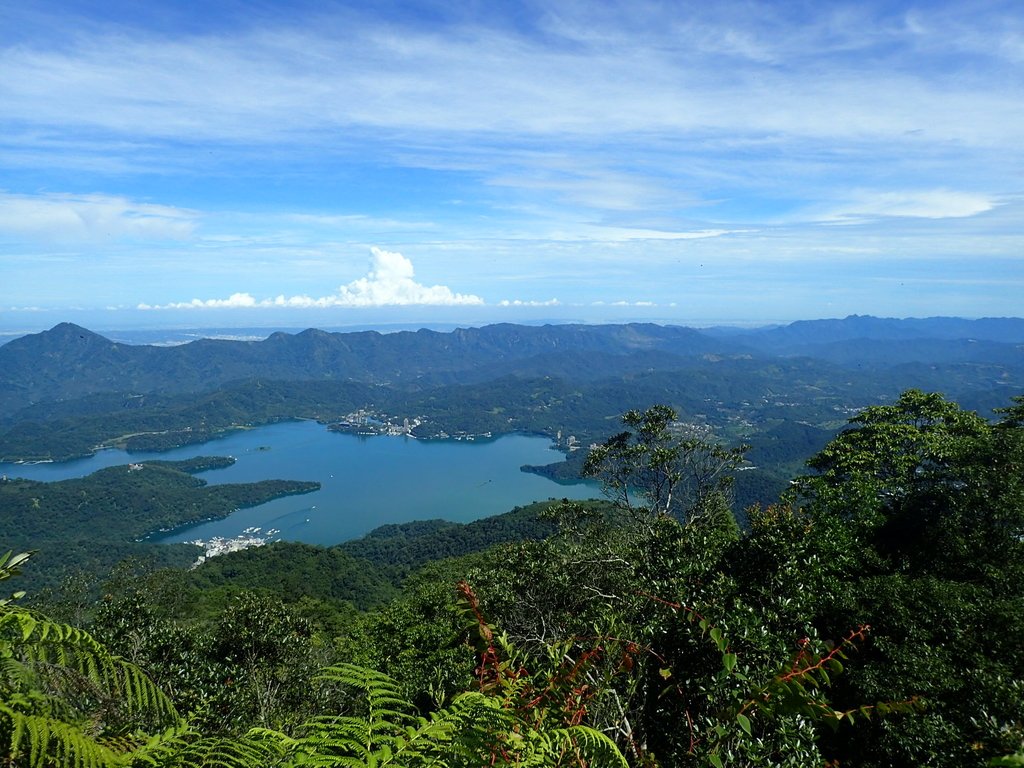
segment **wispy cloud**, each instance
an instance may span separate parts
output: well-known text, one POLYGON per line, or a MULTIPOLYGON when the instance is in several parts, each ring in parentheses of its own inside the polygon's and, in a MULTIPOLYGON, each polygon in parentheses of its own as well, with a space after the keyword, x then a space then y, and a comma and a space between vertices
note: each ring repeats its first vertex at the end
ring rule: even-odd
POLYGON ((851 196, 850 200, 823 217, 825 221, 851 222, 880 217, 911 217, 931 219, 960 218, 972 216, 992 210, 997 204, 987 196, 978 194, 945 189, 915 191, 861 191, 851 196))
POLYGON ((798 307, 798 287, 760 288, 777 271, 799 285, 819 275, 808 300, 858 285, 835 270, 859 267, 882 275, 894 261, 929 263, 936 274, 968 261, 980 276, 1022 270, 1021 127, 1024 123, 1024 13, 1019 0, 800 3, 579 0, 479 4, 421 3, 223 4, 197 11, 184 4, 131 4, 113 13, 89 4, 36 0, 11 6, 0 29, 0 158, 0 299, 21 305, 125 305, 242 309, 483 304, 482 296, 507 296, 508 307, 545 306, 556 295, 564 308, 644 296, 665 308, 678 297, 715 296, 714 311, 731 295, 798 307), (384 247, 366 275, 348 259, 372 244, 384 247), (422 283, 399 252, 412 253, 435 285, 422 283), (747 274, 757 274, 758 285, 742 293, 747 274))
POLYGON ((1002 32, 994 17, 973 13, 973 22, 920 13, 931 34, 924 34, 902 20, 849 6, 803 20, 763 10, 744 19, 730 3, 730 13, 673 13, 652 3, 637 9, 577 6, 569 21, 557 25, 549 14, 544 35, 490 25, 484 19, 458 20, 443 29, 385 23, 378 19, 283 19, 276 27, 244 28, 231 35, 214 31, 171 39, 139 31, 92 32, 59 49, 22 44, 2 51, 0 65, 6 73, 0 88, 6 116, 28 125, 78 124, 122 134, 194 140, 265 141, 319 133, 332 143, 345 143, 349 131, 429 131, 464 137, 473 133, 532 135, 621 136, 632 134, 706 135, 721 131, 751 136, 775 133, 804 136, 856 137, 869 133, 891 135, 921 127, 943 138, 974 142, 1015 135, 1024 107, 1002 97, 989 81, 1000 64, 988 51, 985 71, 963 71, 956 80, 943 78, 945 67, 909 71, 894 68, 887 52, 911 48, 937 55, 934 38, 947 31, 964 44, 960 56, 973 55, 970 40, 990 18, 989 35, 1002 32), (630 16, 646 19, 642 26, 630 22, 630 16))
POLYGON ((503 300, 499 302, 499 306, 506 307, 544 307, 559 306, 561 303, 556 297, 548 300, 521 300, 517 299, 513 300, 503 300))
POLYGON ((372 229, 390 231, 415 231, 436 229, 436 224, 428 221, 410 221, 387 217, 377 217, 364 214, 326 214, 294 213, 281 217, 288 221, 302 226, 323 227, 346 231, 353 230, 364 231, 372 229))
MULTIPOLYGON (((1024 124, 1024 98, 1013 98, 1019 14, 969 12, 953 2, 910 13, 884 6, 836 3, 808 16, 782 4, 723 3, 681 11, 670 3, 642 2, 628 8, 610 3, 567 3, 539 14, 526 9, 520 24, 505 24, 505 16, 447 9, 436 24, 415 17, 384 19, 352 10, 302 11, 264 23, 196 27, 181 35, 93 23, 56 45, 42 37, 1 48, 0 150, 18 166, 131 167, 194 173, 196 143, 210 145, 203 162, 245 172, 248 161, 279 163, 284 173, 346 159, 458 174, 484 186, 475 202, 504 224, 512 209, 528 233, 544 218, 558 217, 554 234, 578 231, 607 212, 641 217, 655 209, 703 217, 690 231, 714 231, 724 224, 753 226, 766 220, 762 210, 807 210, 836 200, 836 187, 870 187, 900 165, 903 185, 925 189, 969 167, 980 195, 999 195, 1006 162, 1020 156, 1019 125, 1024 124)), ((393 213, 364 219, 328 212, 295 225, 376 228, 364 241, 381 242, 392 231, 437 232, 435 223, 407 224, 393 213)), ((864 202, 827 211, 835 220, 940 208, 937 201, 892 200, 887 214, 864 202)), ((623 229, 644 229, 640 221, 625 221, 623 229)), ((583 237, 615 237, 607 232, 582 232, 583 237)))
POLYGON ((195 212, 170 206, 136 202, 126 198, 99 194, 85 195, 56 194, 32 196, 0 193, 0 233, 48 241, 63 241, 125 239, 184 239, 192 235, 197 216, 195 212))
MULTIPOLYGON (((610 301, 599 300, 590 302, 590 306, 595 307, 628 307, 651 308, 660 306, 656 302, 645 300, 638 300, 634 301, 622 300, 610 301)), ((672 307, 676 306, 676 302, 670 302, 664 305, 672 307)))
POLYGON ((413 263, 400 253, 388 251, 375 247, 371 249, 372 255, 372 270, 365 276, 339 288, 337 293, 317 298, 305 295, 287 296, 258 300, 249 293, 240 292, 223 299, 195 299, 185 302, 174 302, 162 305, 139 304, 138 309, 148 310, 161 309, 207 309, 278 308, 302 309, 336 307, 371 307, 421 305, 443 306, 482 305, 484 301, 476 295, 455 293, 445 285, 426 286, 415 281, 413 263))
POLYGON ((588 239, 599 240, 607 242, 621 242, 635 240, 697 240, 711 238, 715 238, 735 233, 733 231, 722 229, 710 229, 691 231, 677 231, 658 229, 595 226, 586 228, 588 239))

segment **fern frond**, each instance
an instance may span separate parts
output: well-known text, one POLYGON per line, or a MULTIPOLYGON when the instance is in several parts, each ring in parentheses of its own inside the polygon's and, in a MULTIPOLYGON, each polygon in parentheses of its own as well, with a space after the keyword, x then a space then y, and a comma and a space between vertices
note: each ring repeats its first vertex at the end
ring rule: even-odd
POLYGON ((604 768, 628 768, 628 764, 613 740, 600 731, 582 724, 557 728, 536 728, 522 721, 518 711, 504 707, 498 699, 474 691, 458 696, 449 709, 439 714, 454 728, 456 740, 451 746, 453 754, 458 754, 466 764, 472 764, 474 756, 477 764, 546 768, 553 766, 600 766, 604 768))
POLYGON ((481 713, 485 697, 478 695, 458 700, 449 708, 425 718, 412 715, 412 705, 402 697, 394 680, 378 672, 350 665, 341 665, 324 670, 320 679, 355 689, 362 693, 368 709, 366 716, 320 716, 307 721, 290 747, 293 761, 307 766, 354 768, 417 768, 429 766, 444 768, 449 765, 477 765, 475 760, 448 763, 450 759, 467 752, 459 749, 458 734, 470 728, 481 713))
POLYGON ((73 694, 64 698, 73 703, 86 689, 96 698, 107 701, 135 716, 147 715, 160 725, 176 722, 179 718, 172 702, 140 668, 112 654, 88 633, 80 629, 49 620, 24 609, 8 605, 0 607, 0 645, 9 650, 4 668, 8 684, 13 685, 16 677, 22 686, 34 675, 42 687, 73 694))
POLYGON ((125 764, 146 738, 124 735, 140 727, 181 723, 171 700, 138 667, 113 654, 83 630, 48 619, 18 606, 0 605, 0 741, 0 758, 11 764, 32 766, 68 766, 72 768, 96 768, 125 764))
POLYGON ((125 756, 101 744, 74 725, 43 715, 21 712, 11 708, 5 703, 0 703, 0 732, 10 735, 10 742, 5 745, 7 752, 6 761, 12 765, 23 765, 35 768, 56 764, 68 768, 107 768, 124 764, 125 756))
POLYGON ((187 733, 161 740, 134 755, 132 766, 157 766, 161 768, 268 768, 281 764, 291 740, 285 735, 267 730, 261 730, 243 736, 230 738, 212 737, 200 737, 193 733, 187 733))
POLYGON ((597 730, 581 724, 543 733, 545 751, 550 755, 573 756, 572 764, 585 765, 599 765, 603 768, 611 768, 616 765, 622 768, 629 768, 626 760, 611 738, 597 730))
POLYGON ((316 681, 336 684, 357 689, 363 693, 371 710, 391 714, 401 711, 407 711, 410 707, 396 682, 391 678, 377 671, 349 664, 340 664, 323 669, 317 677, 316 681))

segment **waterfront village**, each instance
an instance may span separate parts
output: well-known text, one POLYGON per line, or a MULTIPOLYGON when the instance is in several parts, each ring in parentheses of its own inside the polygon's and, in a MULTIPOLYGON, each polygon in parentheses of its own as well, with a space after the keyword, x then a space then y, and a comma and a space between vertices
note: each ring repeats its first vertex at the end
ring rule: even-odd
MULTIPOLYGON (((383 435, 417 437, 414 430, 424 423, 422 419, 416 418, 411 419, 404 417, 399 424, 397 418, 365 409, 359 409, 343 417, 338 421, 328 425, 329 431, 348 433, 363 436, 370 436, 383 435)), ((445 433, 441 433, 437 436, 449 437, 445 433)))
POLYGON ((194 569, 201 565, 208 559, 212 557, 253 547, 262 546, 270 542, 280 533, 279 529, 270 528, 264 533, 261 527, 250 527, 245 529, 238 536, 230 537, 214 537, 207 540, 198 539, 186 542, 203 548, 204 552, 190 568, 194 569))
POLYGON ((418 417, 395 417, 365 409, 360 409, 345 416, 337 422, 328 425, 328 430, 364 436, 403 436, 422 439, 444 439, 465 440, 487 439, 492 437, 492 432, 473 433, 463 432, 452 434, 442 430, 431 433, 424 431, 426 421, 418 417))
MULTIPOLYGON (((450 433, 443 430, 429 431, 426 420, 419 417, 396 417, 366 409, 359 409, 328 425, 328 430, 362 436, 402 436, 418 439, 468 441, 492 439, 494 434, 489 430, 479 433, 461 432, 450 433)), ((575 436, 569 435, 564 438, 560 429, 555 437, 555 447, 571 452, 579 449, 581 445, 575 436)))

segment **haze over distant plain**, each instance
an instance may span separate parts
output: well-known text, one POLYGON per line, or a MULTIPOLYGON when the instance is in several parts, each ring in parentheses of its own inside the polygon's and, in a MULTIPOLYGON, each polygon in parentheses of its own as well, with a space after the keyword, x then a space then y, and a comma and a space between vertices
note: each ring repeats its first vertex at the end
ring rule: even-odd
POLYGON ((141 3, 43 1, 0 4, 0 331, 38 330, 67 319, 97 328, 345 325, 397 322, 591 321, 769 322, 860 313, 899 317, 1020 315, 1024 288, 1024 6, 1017 2, 507 3, 141 3))

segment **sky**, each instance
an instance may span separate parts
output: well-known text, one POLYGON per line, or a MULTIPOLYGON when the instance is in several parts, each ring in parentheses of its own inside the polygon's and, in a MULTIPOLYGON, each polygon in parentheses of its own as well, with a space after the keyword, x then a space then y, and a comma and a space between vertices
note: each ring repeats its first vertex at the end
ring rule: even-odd
POLYGON ((782 322, 849 315, 978 317, 1024 315, 1024 4, 1017 0, 929 2, 564 1, 188 2, 0 0, 0 333, 35 331, 69 320, 94 328, 347 326, 360 324, 650 320, 691 324, 782 322))

